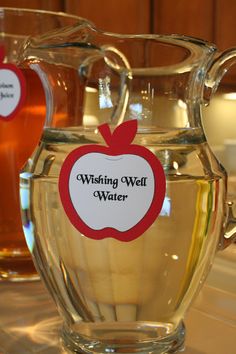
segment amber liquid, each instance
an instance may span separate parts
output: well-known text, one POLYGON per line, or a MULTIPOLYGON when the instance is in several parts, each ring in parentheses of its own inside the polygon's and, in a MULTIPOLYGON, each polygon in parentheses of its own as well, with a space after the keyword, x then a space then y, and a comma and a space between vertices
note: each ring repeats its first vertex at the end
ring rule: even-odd
POLYGON ((1 190, 0 203, 0 279, 18 280, 33 277, 37 274, 34 266, 23 235, 19 201, 19 174, 21 169, 36 147, 40 138, 45 118, 45 97, 43 88, 40 80, 35 72, 29 69, 21 69, 25 77, 27 86, 26 99, 23 107, 17 115, 12 120, 6 121, 0 120, 0 186, 1 190))

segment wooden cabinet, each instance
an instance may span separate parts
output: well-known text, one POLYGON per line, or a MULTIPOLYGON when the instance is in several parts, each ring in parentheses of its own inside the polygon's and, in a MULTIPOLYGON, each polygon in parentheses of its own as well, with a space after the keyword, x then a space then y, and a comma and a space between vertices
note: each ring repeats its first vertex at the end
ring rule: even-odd
POLYGON ((80 16, 86 18, 95 23, 98 28, 102 30, 120 33, 150 33, 151 29, 151 0, 98 0, 100 1, 92 0, 17 0, 0 0, 0 6, 26 8, 41 9, 55 11, 62 11, 80 16))
POLYGON ((93 0, 65 0, 65 10, 66 12, 75 14, 88 19, 95 23, 98 28, 107 31, 122 33, 149 33, 151 29, 151 0, 101 0, 97 1, 93 0))
POLYGON ((38 9, 42 9, 50 11, 62 11, 63 7, 64 0, 15 0, 0 0, 0 6, 5 7, 12 7, 25 8, 38 9))
POLYGON ((214 40, 217 45, 220 49, 225 49, 232 46, 236 46, 236 29, 235 24, 236 4, 236 0, 217 0, 216 3, 214 34, 214 40))
POLYGON ((183 34, 200 38, 215 43, 221 51, 222 50, 232 46, 236 46, 235 16, 236 10, 236 0, 191 0, 181 0, 174 2, 171 0, 153 0, 153 11, 152 15, 153 29, 153 33, 174 33, 183 34))
POLYGON ((181 34, 202 38, 209 41, 212 41, 214 34, 214 0, 181 0, 177 1, 169 0, 154 0, 153 5, 152 22, 153 20, 153 32, 155 33, 172 34, 170 33, 181 34))

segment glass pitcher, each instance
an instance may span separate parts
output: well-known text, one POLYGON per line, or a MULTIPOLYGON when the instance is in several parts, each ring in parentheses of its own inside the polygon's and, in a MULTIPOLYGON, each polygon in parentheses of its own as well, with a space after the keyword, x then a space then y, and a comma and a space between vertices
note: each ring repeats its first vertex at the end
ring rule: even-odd
POLYGON ((189 37, 173 35, 119 35, 100 32, 89 24, 71 27, 28 40, 21 54, 21 63, 38 73, 44 86, 47 105, 46 121, 40 145, 21 174, 21 201, 23 225, 26 239, 38 270, 57 306, 63 321, 62 335, 64 346, 75 353, 173 353, 183 348, 185 333, 183 321, 184 315, 207 275, 217 249, 225 247, 234 237, 234 218, 232 214, 232 203, 226 201, 226 172, 208 146, 201 122, 201 106, 208 103, 222 76, 235 54, 235 49, 220 54, 214 45, 189 37))
POLYGON ((20 47, 27 37, 31 35, 38 35, 53 29, 64 27, 78 22, 79 18, 73 15, 39 10, 0 7, 0 172, 0 186, 1 190, 0 199, 0 281, 11 281, 15 282, 38 279, 38 275, 35 269, 23 235, 20 212, 19 191, 19 172, 38 143, 44 123, 45 113, 45 104, 44 91, 38 77, 33 71, 26 68, 17 67, 16 63, 20 47))

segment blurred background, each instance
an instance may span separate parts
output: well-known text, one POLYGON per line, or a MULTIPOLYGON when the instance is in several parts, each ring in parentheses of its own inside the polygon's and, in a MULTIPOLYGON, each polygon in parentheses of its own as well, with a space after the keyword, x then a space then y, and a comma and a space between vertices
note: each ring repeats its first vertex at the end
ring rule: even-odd
MULTIPOLYGON (((101 29, 107 31, 123 33, 156 33, 167 34, 174 33, 188 35, 201 38, 208 41, 215 43, 220 51, 236 45, 235 16, 236 12, 236 0, 179 0, 177 1, 169 0, 67 0, 0 0, 0 6, 41 9, 53 11, 61 11, 85 17, 93 22, 101 29)), ((203 109, 203 123, 208 140, 212 148, 227 170, 231 174, 236 173, 236 65, 233 65, 226 75, 221 83, 218 91, 213 98, 209 107, 203 109)))

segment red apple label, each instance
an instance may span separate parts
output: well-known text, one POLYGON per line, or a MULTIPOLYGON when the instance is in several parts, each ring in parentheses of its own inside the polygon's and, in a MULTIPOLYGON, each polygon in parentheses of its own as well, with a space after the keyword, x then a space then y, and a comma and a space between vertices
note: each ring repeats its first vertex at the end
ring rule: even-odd
POLYGON ((160 162, 152 152, 143 146, 131 144, 137 132, 137 120, 130 120, 119 125, 112 134, 107 123, 97 127, 108 145, 86 145, 73 150, 66 158, 61 169, 59 179, 59 191, 63 207, 72 224, 84 235, 90 238, 98 240, 109 237, 122 241, 131 241, 142 235, 158 217, 164 201, 166 184, 164 171, 160 162))
POLYGON ((4 48, 0 46, 0 119, 5 121, 14 118, 15 116, 21 108, 25 98, 26 90, 25 78, 19 68, 11 63, 3 63, 4 57, 4 48))

